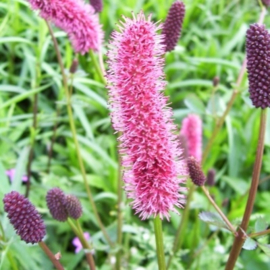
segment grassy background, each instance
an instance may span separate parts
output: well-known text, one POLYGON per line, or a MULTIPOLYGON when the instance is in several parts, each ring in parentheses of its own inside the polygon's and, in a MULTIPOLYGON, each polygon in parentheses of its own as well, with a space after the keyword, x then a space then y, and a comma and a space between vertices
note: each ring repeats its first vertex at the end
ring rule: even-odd
MULTIPOLYGON (((71 242, 74 236, 67 224, 54 221, 49 214, 45 201, 46 191, 56 186, 79 197, 83 205, 84 214, 81 220, 84 231, 90 232, 96 253, 95 259, 99 270, 112 269, 111 264, 115 251, 109 249, 98 227, 87 199, 80 172, 68 121, 59 67, 46 24, 29 7, 26 0, 5 0, 0 2, 0 220, 3 230, 0 234, 1 269, 51 269, 51 264, 37 246, 30 246, 20 241, 3 212, 2 199, 5 193, 14 190, 25 193, 25 186, 20 180, 25 171, 30 145, 35 138, 30 199, 44 218, 47 229, 46 242, 54 252, 61 251, 63 264, 68 269, 88 269, 82 252, 76 255, 71 242), (50 173, 47 173, 48 151, 53 133, 53 126, 57 120, 58 124, 50 173), (33 94, 38 92, 38 128, 35 132, 32 127, 33 94), (16 179, 10 184, 4 172, 11 168, 16 168, 16 179)), ((199 114, 203 120, 204 145, 211 135, 217 118, 221 115, 231 95, 244 57, 245 45, 245 34, 249 25, 259 19, 260 8, 256 0, 218 0, 195 0, 186 2, 186 14, 181 38, 175 51, 167 54, 165 71, 168 84, 165 93, 170 96, 170 102, 174 109, 175 122, 180 128, 182 118, 191 113, 199 114), (217 91, 213 94, 212 80, 216 75, 221 79, 217 91)), ((118 164, 116 150, 116 138, 111 127, 107 106, 107 91, 96 75, 88 56, 81 56, 79 69, 74 77, 74 93, 72 100, 78 134, 90 186, 93 191, 100 215, 112 238, 116 239, 116 221, 118 164)), ((215 168, 217 172, 216 185, 210 189, 216 201, 231 220, 239 220, 243 213, 254 161, 258 135, 259 111, 252 108, 248 96, 246 75, 239 95, 221 131, 217 137, 203 169, 215 168)), ((204 242, 216 231, 215 227, 206 225, 197 218, 201 210, 213 210, 200 191, 196 191, 191 204, 192 209, 182 250, 177 253, 170 269, 223 269, 233 238, 227 231, 218 230, 205 247, 204 242), (203 246, 203 251, 198 253, 203 246)), ((152 220, 142 222, 135 216, 125 200, 123 211, 123 269, 157 269, 152 220)), ((172 1, 158 0, 118 1, 104 1, 104 8, 100 16, 105 33, 104 54, 109 37, 122 15, 131 16, 131 10, 136 13, 142 9, 147 14, 152 13, 155 21, 164 21, 172 1)), ((236 269, 270 269, 269 257, 260 250, 242 252, 236 269)), ((269 181, 260 185, 251 222, 251 228, 260 216, 269 222, 269 181)), ((70 67, 74 54, 65 33, 54 27, 66 69, 70 67)), ((172 214, 171 223, 164 221, 164 239, 166 254, 170 252, 177 227, 182 217, 172 214)), ((266 139, 266 146, 261 178, 267 177, 270 172, 270 126, 269 115, 266 139)), ((266 26, 270 26, 270 20, 267 14, 265 21, 266 26)), ((261 241, 267 242, 267 237, 261 241)))

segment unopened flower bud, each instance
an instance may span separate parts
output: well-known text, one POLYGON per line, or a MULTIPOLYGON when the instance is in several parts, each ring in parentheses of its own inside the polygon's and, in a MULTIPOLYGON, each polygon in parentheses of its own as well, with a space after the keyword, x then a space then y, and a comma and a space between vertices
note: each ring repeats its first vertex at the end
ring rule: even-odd
POLYGON ((94 8, 95 12, 101 12, 103 8, 103 4, 102 0, 90 0, 90 3, 93 8, 94 8))
POLYGON ((13 191, 7 194, 6 194, 3 200, 4 204, 4 210, 8 213, 8 217, 16 232, 21 238, 24 242, 34 244, 42 241, 46 234, 45 227, 44 223, 36 209, 29 200, 19 193, 15 191, 13 191))
POLYGON ((189 171, 189 174, 192 181, 195 185, 199 186, 203 186, 206 180, 206 178, 201 168, 201 166, 199 162, 198 163, 194 157, 189 157, 187 163, 189 171))
POLYGON ((214 169, 209 169, 207 174, 206 185, 210 186, 214 186, 215 184, 215 175, 216 173, 214 169))
POLYGON ((270 55, 270 36, 264 25, 254 24, 250 26, 247 32, 246 39, 247 63, 248 76, 249 84, 249 89, 250 97, 254 106, 264 109, 265 108, 270 107, 270 82, 269 77, 270 55))
POLYGON ((164 39, 163 43, 165 46, 165 50, 166 52, 174 50, 175 47, 181 34, 182 27, 183 21, 185 14, 185 6, 183 2, 177 1, 172 4, 172 5, 168 13, 168 15, 165 22, 163 27, 162 34, 164 35, 164 39))
POLYGON ((61 189, 57 188, 52 188, 54 189, 49 190, 46 196, 46 200, 48 208, 53 218, 59 221, 63 222, 67 220, 68 216, 68 214, 65 207, 66 199, 66 197, 64 193, 61 189))
POLYGON ((74 74, 76 72, 78 65, 78 59, 74 59, 70 67, 70 70, 69 70, 71 74, 74 74))
POLYGON ((262 3, 267 7, 269 7, 270 5, 270 0, 262 0, 262 3))
POLYGON ((66 198, 66 202, 65 207, 67 212, 69 216, 70 217, 74 219, 79 219, 82 214, 82 207, 80 202, 76 196, 72 195, 67 195, 66 198))
POLYGON ((216 76, 214 77, 212 83, 213 81, 213 85, 214 87, 218 86, 220 80, 218 76, 216 76))

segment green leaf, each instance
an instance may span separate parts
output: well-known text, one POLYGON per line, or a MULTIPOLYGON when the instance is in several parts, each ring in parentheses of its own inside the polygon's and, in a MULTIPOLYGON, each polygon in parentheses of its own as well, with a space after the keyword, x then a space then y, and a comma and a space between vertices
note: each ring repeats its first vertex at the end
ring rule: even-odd
POLYGON ((254 240, 248 237, 245 241, 243 246, 241 247, 244 249, 248 250, 252 250, 256 249, 257 245, 257 242, 254 240))
POLYGON ((259 243, 257 243, 259 248, 269 257, 270 257, 270 245, 268 244, 262 244, 258 242, 259 243))
POLYGON ((256 220, 255 227, 255 232, 257 232, 264 231, 267 227, 268 225, 265 219, 266 218, 260 217, 256 220))
POLYGON ((226 224, 218 214, 210 212, 202 212, 199 214, 199 218, 203 221, 209 224, 216 226, 220 228, 223 228, 228 229, 227 225, 226 224))
POLYGON ((194 95, 189 95, 184 101, 184 102, 189 109, 193 112, 200 114, 204 114, 205 112, 205 107, 201 100, 196 96, 194 95))

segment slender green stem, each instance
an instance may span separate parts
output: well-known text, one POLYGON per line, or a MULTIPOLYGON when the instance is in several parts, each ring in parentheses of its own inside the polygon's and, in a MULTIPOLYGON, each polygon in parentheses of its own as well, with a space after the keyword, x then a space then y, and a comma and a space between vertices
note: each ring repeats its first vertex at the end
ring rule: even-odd
POLYGON ((47 23, 48 27, 52 38, 58 61, 61 71, 63 80, 64 88, 66 96, 67 102, 67 107, 69 122, 74 142, 78 160, 79 165, 82 175, 84 183, 85 188, 91 205, 99 226, 105 238, 110 246, 111 247, 113 247, 113 243, 110 238, 101 220, 97 210, 96 205, 94 201, 93 196, 90 189, 88 185, 85 168, 84 165, 80 151, 80 149, 77 137, 76 126, 75 126, 73 114, 71 104, 71 98, 69 94, 69 92, 66 75, 65 76, 64 68, 61 55, 59 49, 58 44, 55 38, 52 30, 48 22, 47 23))
POLYGON ((208 191, 205 186, 201 186, 202 189, 206 196, 210 202, 212 204, 219 214, 228 227, 229 230, 235 234, 236 234, 236 231, 234 227, 223 213, 221 210, 210 195, 208 191))
POLYGON ((238 231, 238 235, 235 236, 233 245, 230 254, 229 258, 227 262, 225 270, 232 270, 234 267, 241 250, 243 244, 245 240, 245 233, 247 229, 250 217, 252 212, 255 199, 259 182, 259 178, 261 169, 262 159, 264 148, 264 139, 265 135, 266 123, 267 109, 261 109, 260 125, 259 136, 256 157, 253 170, 252 181, 251 186, 249 191, 249 195, 244 214, 240 227, 238 231))
POLYGON ((253 238, 254 237, 262 236, 270 233, 270 229, 268 229, 266 230, 254 233, 249 234, 248 236, 253 238))
POLYGON ((39 245, 43 250, 49 258, 53 264, 56 268, 58 270, 64 270, 63 266, 61 264, 56 258, 45 243, 41 241, 41 242, 38 243, 39 245))
POLYGON ((76 225, 74 225, 74 224, 70 218, 69 217, 67 221, 73 230, 75 234, 79 239, 84 249, 86 258, 90 269, 93 270, 95 270, 95 264, 93 256, 91 252, 92 248, 89 243, 84 236, 84 234, 79 221, 77 218, 76 222, 76 225))
POLYGON ((185 234, 187 223, 189 215, 190 203, 192 199, 193 193, 196 188, 196 186, 194 185, 192 185, 188 192, 187 199, 184 210, 183 209, 182 217, 175 236, 172 251, 172 255, 171 253, 167 263, 167 269, 169 269, 171 262, 176 252, 181 248, 183 241, 184 237, 180 237, 180 235, 184 236, 185 234))
POLYGON ((89 52, 89 54, 90 56, 97 72, 101 80, 104 84, 106 84, 106 80, 100 67, 97 60, 96 59, 95 55, 91 49, 89 52))
POLYGON ((116 255, 116 269, 119 270, 121 269, 121 253, 122 251, 120 247, 121 247, 122 243, 122 225, 123 221, 122 212, 122 203, 123 205, 122 198, 123 191, 122 189, 123 183, 122 179, 121 166, 121 158, 119 153, 118 155, 118 175, 117 192, 118 196, 117 209, 117 243, 119 247, 119 249, 116 255))
POLYGON ((163 243, 162 226, 162 222, 159 216, 155 217, 154 220, 155 237, 156 243, 156 249, 158 262, 159 270, 164 270, 166 269, 165 260, 163 243))

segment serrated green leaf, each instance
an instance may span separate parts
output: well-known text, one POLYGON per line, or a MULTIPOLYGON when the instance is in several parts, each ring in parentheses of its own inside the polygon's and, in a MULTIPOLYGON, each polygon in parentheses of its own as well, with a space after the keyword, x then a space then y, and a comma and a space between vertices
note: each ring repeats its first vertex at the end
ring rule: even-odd
POLYGON ((264 230, 266 229, 268 225, 265 219, 266 218, 261 217, 259 218, 258 218, 255 224, 255 232, 259 232, 264 230))
POLYGON ((248 237, 245 241, 243 246, 241 247, 244 249, 248 250, 252 250, 256 249, 257 245, 257 242, 254 240, 248 237))
POLYGON ((202 212, 199 214, 199 218, 203 221, 209 224, 215 225, 216 226, 222 228, 228 229, 227 225, 226 224, 221 218, 218 214, 210 212, 202 212))

